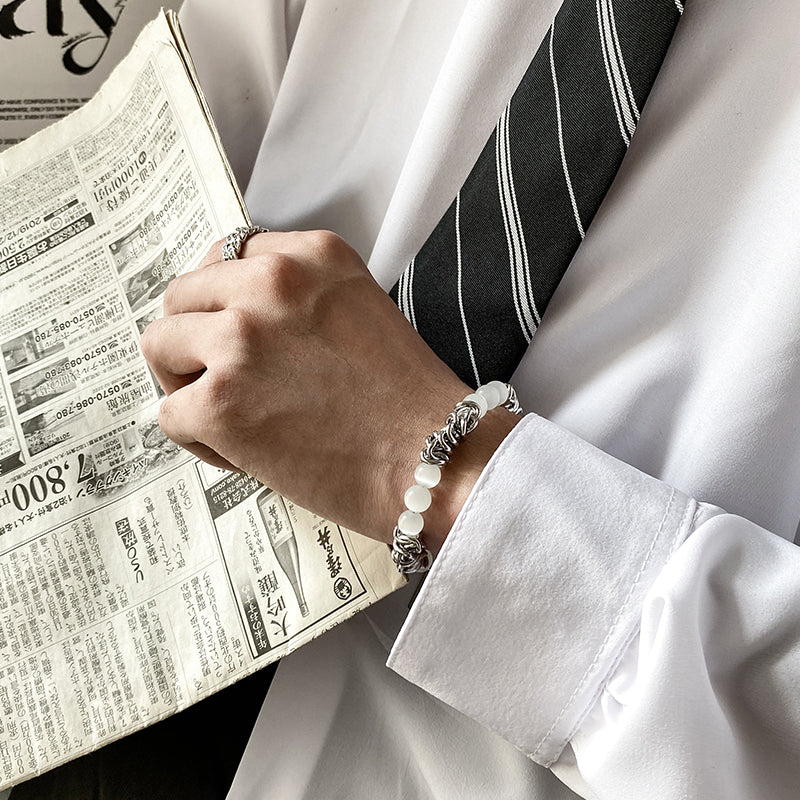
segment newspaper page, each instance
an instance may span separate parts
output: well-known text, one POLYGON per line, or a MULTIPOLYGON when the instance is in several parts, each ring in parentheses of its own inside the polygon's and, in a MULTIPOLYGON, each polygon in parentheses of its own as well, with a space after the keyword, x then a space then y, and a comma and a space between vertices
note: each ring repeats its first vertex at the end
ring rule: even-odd
POLYGON ((143 25, 157 14, 161 6, 177 9, 181 0, 0 0, 0 150, 23 140, 35 132, 84 104, 98 89, 111 70, 128 51, 143 25))
POLYGON ((294 505, 250 477, 208 467, 165 438, 156 423, 160 389, 138 349, 139 332, 161 312, 161 294, 172 276, 197 265, 212 242, 248 218, 192 79, 192 68, 173 38, 174 15, 156 19, 96 97, 71 116, 0 155, 0 727, 0 789, 73 758, 184 707, 285 654, 402 584, 385 546, 353 534, 294 505))

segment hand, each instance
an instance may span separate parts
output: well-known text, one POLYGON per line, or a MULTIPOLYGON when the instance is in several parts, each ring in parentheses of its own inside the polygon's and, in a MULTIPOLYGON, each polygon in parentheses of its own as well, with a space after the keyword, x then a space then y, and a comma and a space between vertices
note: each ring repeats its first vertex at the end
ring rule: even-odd
MULTIPOLYGON (((426 345, 388 296, 373 280, 358 254, 330 232, 265 233, 248 239, 239 260, 221 262, 221 242, 214 246, 199 269, 174 279, 164 295, 164 318, 153 322, 143 333, 141 348, 167 394, 158 419, 166 435, 209 463, 228 469, 241 469, 302 506, 354 530, 388 541, 425 437, 443 424, 447 415, 470 390, 426 345)), ((460 469, 455 458, 445 471, 426 519, 425 536, 443 539, 480 470, 517 418, 502 411, 491 412, 456 452, 465 451, 460 469)))

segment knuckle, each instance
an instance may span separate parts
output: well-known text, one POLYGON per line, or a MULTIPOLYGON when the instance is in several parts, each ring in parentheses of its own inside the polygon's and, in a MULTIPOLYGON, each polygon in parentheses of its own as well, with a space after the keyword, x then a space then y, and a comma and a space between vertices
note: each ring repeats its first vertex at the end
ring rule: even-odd
POLYGON ((309 244, 317 259, 324 264, 332 264, 339 267, 349 264, 354 251, 339 235, 329 230, 319 230, 309 232, 309 244))
POLYGON ((282 253, 269 253, 259 258, 257 262, 264 275, 273 280, 291 276, 297 270, 297 263, 293 257, 288 254, 282 253))
POLYGON ((220 330, 222 350, 225 356, 216 362, 211 374, 212 379, 219 378, 224 383, 231 384, 240 376, 246 374, 251 369, 259 351, 264 348, 266 323, 248 310, 237 308, 229 308, 224 311, 224 320, 220 330))
POLYGON ((326 271, 333 270, 338 278, 360 273, 363 267, 360 256, 352 249, 348 243, 337 234, 328 230, 309 231, 309 243, 310 249, 319 265, 323 266, 326 271))
POLYGON ((346 245, 343 239, 335 233, 329 230, 322 229, 309 232, 309 237, 312 245, 318 250, 324 252, 332 251, 337 252, 343 249, 346 245))
POLYGON ((234 306, 223 310, 224 318, 224 333, 226 340, 226 349, 229 356, 235 356, 241 349, 243 345, 251 340, 255 333, 255 325, 249 313, 241 308, 234 306))
POLYGON ((205 408, 218 417, 227 415, 235 407, 239 392, 239 385, 236 369, 229 365, 222 365, 206 374, 205 389, 205 408))
POLYGON ((273 253, 258 259, 255 267, 257 271, 255 278, 257 291, 264 293, 270 300, 282 306, 292 305, 308 289, 308 280, 305 269, 302 264, 287 254, 273 253))

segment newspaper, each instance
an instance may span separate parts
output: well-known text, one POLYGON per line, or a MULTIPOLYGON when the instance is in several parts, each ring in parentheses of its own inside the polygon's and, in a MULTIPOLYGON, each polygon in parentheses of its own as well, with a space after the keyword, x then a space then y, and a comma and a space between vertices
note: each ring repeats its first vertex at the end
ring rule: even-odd
POLYGON ((161 389, 139 352, 138 335, 161 311, 161 295, 171 277, 198 264, 212 242, 249 219, 201 97, 174 15, 168 11, 151 23, 96 97, 67 118, 0 155, 0 709, 0 789, 76 757, 183 708, 294 649, 402 584, 385 545, 360 537, 294 505, 247 475, 223 472, 198 461, 163 436, 156 419, 161 389))
POLYGON ((113 68, 130 48, 143 25, 157 14, 161 5, 177 9, 180 0, 0 0, 0 69, 3 77, 0 83, 0 150, 18 142, 82 105, 95 93, 113 68))

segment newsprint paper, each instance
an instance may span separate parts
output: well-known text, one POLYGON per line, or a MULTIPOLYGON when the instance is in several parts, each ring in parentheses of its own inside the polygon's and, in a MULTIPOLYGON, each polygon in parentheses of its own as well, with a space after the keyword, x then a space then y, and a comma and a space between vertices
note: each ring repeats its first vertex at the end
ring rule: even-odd
POLYGON ((0 150, 18 142, 82 105, 97 91, 105 78, 130 48, 143 25, 156 14, 161 6, 178 8, 181 0, 0 0, 0 150))
POLYGON ((138 334, 161 311, 161 294, 172 276, 196 266, 212 242, 248 219, 218 142, 173 15, 168 11, 147 27, 134 48, 93 100, 70 116, 0 155, 0 778, 0 790, 84 753, 181 709, 289 652, 402 584, 385 547, 302 510, 246 475, 227 473, 203 464, 165 438, 156 422, 160 388, 138 351, 138 334))

